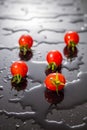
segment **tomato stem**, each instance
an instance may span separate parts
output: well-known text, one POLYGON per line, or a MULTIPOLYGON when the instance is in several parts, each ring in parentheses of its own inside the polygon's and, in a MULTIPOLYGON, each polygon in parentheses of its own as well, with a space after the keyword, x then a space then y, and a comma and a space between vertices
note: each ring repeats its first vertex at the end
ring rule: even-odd
POLYGON ((27 47, 29 46, 27 45, 23 46, 20 46, 20 51, 23 52, 24 55, 26 55, 26 53, 31 49, 27 47))
POLYGON ((73 52, 74 52, 76 46, 75 42, 71 41, 70 41, 68 45, 69 49, 70 47, 73 52))
POLYGON ((61 85, 66 85, 60 81, 58 77, 58 71, 56 74, 56 78, 54 79, 55 78, 51 79, 52 84, 56 87, 56 91, 58 95, 58 87, 61 85))
POLYGON ((19 84, 21 82, 22 78, 23 77, 19 74, 18 74, 14 76, 13 75, 12 82, 12 83, 16 83, 19 84))
POLYGON ((56 70, 57 66, 55 63, 56 62, 53 62, 48 65, 48 69, 51 69, 52 71, 56 70))

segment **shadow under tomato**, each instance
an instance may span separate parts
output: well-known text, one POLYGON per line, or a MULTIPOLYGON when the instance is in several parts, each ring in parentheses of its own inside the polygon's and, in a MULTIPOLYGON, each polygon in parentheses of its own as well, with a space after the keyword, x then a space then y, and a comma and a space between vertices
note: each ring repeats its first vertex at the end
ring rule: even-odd
POLYGON ((14 82, 13 83, 11 79, 11 83, 12 89, 14 89, 18 91, 25 90, 27 86, 27 79, 25 78, 23 78, 21 82, 18 84, 14 82))
POLYGON ((63 51, 64 55, 67 59, 73 60, 71 59, 77 57, 78 51, 77 47, 73 48, 75 49, 73 51, 72 48, 70 48, 67 46, 66 45, 63 51))
POLYGON ((48 103, 53 104, 57 104, 63 101, 64 97, 64 90, 59 91, 57 95, 56 91, 53 91, 46 89, 44 93, 45 99, 46 99, 48 103))
POLYGON ((31 50, 27 51, 26 55, 23 55, 25 54, 21 51, 19 52, 19 56, 21 60, 27 61, 31 59, 33 55, 32 50, 31 50))
POLYGON ((45 74, 48 75, 51 73, 53 73, 57 72, 61 73, 61 66, 59 66, 54 70, 47 68, 45 70, 45 74))

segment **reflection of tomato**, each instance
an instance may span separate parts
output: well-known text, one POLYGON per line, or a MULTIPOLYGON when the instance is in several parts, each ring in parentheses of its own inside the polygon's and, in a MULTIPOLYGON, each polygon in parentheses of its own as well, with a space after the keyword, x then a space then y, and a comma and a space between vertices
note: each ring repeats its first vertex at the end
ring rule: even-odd
POLYGON ((49 73, 53 73, 57 72, 61 73, 61 66, 59 66, 54 70, 53 70, 50 68, 46 68, 45 73, 47 75, 51 74, 49 73))
POLYGON ((52 104, 57 104, 61 102, 62 100, 63 102, 64 96, 64 91, 59 91, 58 95, 55 91, 53 91, 46 89, 44 95, 45 93, 45 98, 47 101, 48 102, 52 104))
POLYGON ((65 85, 65 83, 66 81, 64 76, 60 73, 52 73, 47 76, 46 77, 44 82, 46 86, 49 90, 56 91, 57 92, 63 89, 65 85))
POLYGON ((72 49, 67 47, 68 46, 66 46, 63 51, 65 57, 70 58, 70 59, 76 57, 77 57, 77 55, 78 51, 76 47, 75 47, 73 52, 72 49))
POLYGON ((25 77, 23 80, 22 78, 22 81, 18 84, 14 83, 16 82, 11 82, 11 84, 12 88, 13 88, 18 91, 23 90, 25 90, 27 86, 27 81, 25 77))
POLYGON ((22 51, 20 51, 19 56, 21 60, 27 61, 31 59, 33 55, 31 49, 29 52, 28 50, 25 56, 22 51))

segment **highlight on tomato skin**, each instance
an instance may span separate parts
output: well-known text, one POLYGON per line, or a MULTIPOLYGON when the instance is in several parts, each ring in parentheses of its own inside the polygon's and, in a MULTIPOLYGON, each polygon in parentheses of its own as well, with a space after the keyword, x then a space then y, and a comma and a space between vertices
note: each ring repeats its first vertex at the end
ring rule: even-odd
POLYGON ((63 58, 61 53, 57 50, 52 50, 48 52, 46 56, 46 60, 48 63, 48 69, 50 69, 54 71, 55 69, 56 71, 56 68, 62 64, 62 62, 63 58))
POLYGON ((12 64, 10 67, 11 74, 13 75, 12 82, 18 83, 17 84, 21 82, 22 78, 26 77, 28 70, 29 67, 27 65, 24 61, 16 61, 13 63, 12 64))
POLYGON ((55 72, 57 73, 52 73, 47 76, 46 77, 44 81, 46 88, 50 90, 55 91, 58 93, 58 91, 62 90, 64 88, 66 81, 66 80, 63 74, 59 73, 55 72))

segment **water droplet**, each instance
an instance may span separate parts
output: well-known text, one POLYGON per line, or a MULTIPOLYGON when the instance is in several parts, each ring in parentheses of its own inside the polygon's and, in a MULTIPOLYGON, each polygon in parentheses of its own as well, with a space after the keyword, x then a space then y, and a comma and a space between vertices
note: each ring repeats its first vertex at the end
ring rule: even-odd
POLYGON ((16 124, 16 129, 17 129, 21 126, 19 124, 16 124))
POLYGON ((0 90, 3 90, 3 86, 0 86, 0 90))
POLYGON ((0 99, 4 97, 4 95, 0 95, 0 99))

